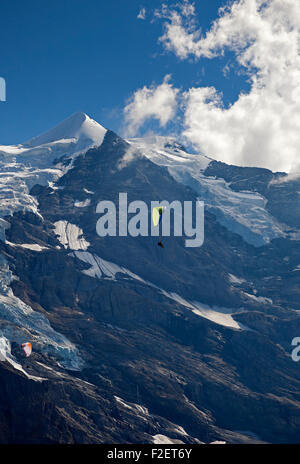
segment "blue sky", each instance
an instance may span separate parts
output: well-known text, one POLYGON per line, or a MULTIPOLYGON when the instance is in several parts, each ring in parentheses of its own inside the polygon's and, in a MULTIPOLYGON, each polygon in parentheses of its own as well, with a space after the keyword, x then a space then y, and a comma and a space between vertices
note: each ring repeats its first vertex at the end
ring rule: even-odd
MULTIPOLYGON (((7 102, 0 102, 0 144, 20 143, 48 129, 76 111, 84 111, 108 128, 120 132, 123 121, 123 109, 128 99, 138 88, 161 82, 166 74, 172 74, 172 85, 185 91, 195 85, 212 85, 223 92, 225 106, 236 100, 241 89, 248 86, 245 76, 233 74, 225 78, 222 71, 228 57, 211 60, 204 58, 197 60, 181 60, 176 55, 166 51, 158 40, 162 33, 161 21, 151 21, 154 9, 160 7, 162 2, 158 0, 110 0, 52 0, 48 2, 33 0, 12 0, 0 3, 0 76, 5 77, 7 88, 7 102), (141 7, 146 7, 146 20, 136 19, 141 7)), ((219 0, 195 1, 199 23, 203 31, 209 29, 211 23, 217 16, 218 8, 227 2, 219 0)), ((167 126, 159 131, 169 131, 167 126)))
POLYGON ((77 111, 83 111, 103 125, 123 136, 143 136, 150 132, 175 136, 190 149, 231 164, 264 167, 275 171, 300 172, 300 2, 293 0, 129 0, 52 0, 48 3, 37 0, 12 0, 0 3, 0 76, 7 81, 7 102, 0 102, 0 145, 20 143, 47 130, 77 111), (144 20, 137 17, 142 8, 147 12, 144 20))

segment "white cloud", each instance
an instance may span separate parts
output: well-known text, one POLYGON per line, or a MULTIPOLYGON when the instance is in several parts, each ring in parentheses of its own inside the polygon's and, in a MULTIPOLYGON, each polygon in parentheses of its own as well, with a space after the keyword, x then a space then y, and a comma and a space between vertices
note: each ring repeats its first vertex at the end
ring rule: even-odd
POLYGON ((122 158, 118 163, 117 168, 119 171, 125 168, 131 164, 135 160, 143 158, 144 156, 143 152, 137 149, 134 145, 130 145, 129 147, 122 158))
POLYGON ((138 19, 145 20, 146 18, 146 10, 145 8, 141 8, 138 15, 137 16, 138 19))
POLYGON ((170 8, 164 3, 160 9, 155 10, 154 15, 156 18, 166 19, 164 26, 164 35, 158 40, 163 43, 167 50, 174 51, 176 55, 183 59, 186 58, 190 54, 195 54, 195 44, 200 36, 200 31, 197 32, 195 18, 195 5, 186 0, 181 3, 177 3, 174 8, 170 8))
MULTIPOLYGON (((214 87, 204 87, 192 88, 184 94, 185 108, 183 135, 203 152, 229 163, 266 167, 276 170, 295 170, 300 168, 300 9, 300 0, 238 0, 219 11, 219 17, 212 25, 209 31, 203 35, 195 20, 195 5, 186 0, 170 8, 165 5, 155 15, 164 20, 164 32, 160 40, 166 49, 173 52, 181 59, 192 57, 197 60, 203 57, 211 59, 224 54, 228 50, 235 52, 238 66, 244 68, 248 72, 251 88, 248 94, 241 93, 236 101, 228 108, 223 107, 221 94, 214 87)), ((157 112, 155 117, 160 118, 157 112)))
POLYGON ((136 91, 128 103, 124 110, 125 121, 126 125, 126 131, 128 136, 136 135, 140 127, 149 119, 155 119, 159 121, 161 127, 163 127, 175 116, 177 108, 177 97, 178 89, 175 89, 169 81, 172 76, 166 75, 161 85, 148 87, 144 86, 143 88, 136 91))

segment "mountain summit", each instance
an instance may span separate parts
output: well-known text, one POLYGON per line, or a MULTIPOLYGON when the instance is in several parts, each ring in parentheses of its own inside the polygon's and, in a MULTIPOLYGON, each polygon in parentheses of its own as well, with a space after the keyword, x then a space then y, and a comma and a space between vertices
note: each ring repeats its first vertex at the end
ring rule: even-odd
POLYGON ((31 148, 59 141, 73 139, 77 141, 77 146, 82 148, 94 145, 101 145, 106 131, 106 129, 83 112, 77 112, 69 117, 53 128, 46 132, 38 136, 31 139, 23 144, 26 147, 31 147, 31 148))

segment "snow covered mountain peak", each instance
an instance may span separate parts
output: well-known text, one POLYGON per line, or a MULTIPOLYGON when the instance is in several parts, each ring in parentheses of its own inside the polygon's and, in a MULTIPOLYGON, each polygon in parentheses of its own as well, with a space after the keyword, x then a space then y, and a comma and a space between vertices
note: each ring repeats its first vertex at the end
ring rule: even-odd
MULTIPOLYGON (((0 145, 0 219, 19 210, 27 210, 37 213, 37 207, 36 200, 28 193, 35 184, 45 185, 56 180, 63 175, 72 167, 74 159, 79 155, 86 152, 93 147, 99 147, 102 143, 107 130, 84 113, 77 112, 50 130, 22 144, 8 146, 0 145)), ((0 232, 3 236, 3 226, 0 221, 0 232)))
POLYGON ((62 140, 76 139, 78 145, 82 145, 84 149, 88 144, 93 145, 101 145, 106 131, 106 129, 83 112, 77 112, 66 119, 48 131, 36 137, 35 137, 23 144, 24 147, 32 148, 43 145, 56 142, 62 140))
MULTIPOLYGON (((240 235, 249 243, 259 246, 269 243, 272 239, 285 236, 285 227, 276 220, 272 216, 266 208, 267 201, 262 194, 256 191, 249 191, 246 187, 242 192, 232 189, 230 183, 223 178, 224 173, 217 177, 208 174, 209 166, 213 163, 212 159, 202 154, 191 154, 173 137, 152 135, 144 138, 136 138, 127 140, 133 150, 136 150, 157 165, 166 167, 171 175, 179 184, 183 184, 193 189, 205 203, 207 209, 214 213, 223 226, 240 235)), ((77 112, 53 128, 21 145, 9 146, 0 146, 0 212, 0 219, 21 209, 37 212, 36 200, 29 193, 31 188, 37 184, 44 185, 51 184, 73 167, 73 161, 81 154, 85 154, 91 147, 100 147, 104 139, 107 130, 83 112, 77 112)), ((0 230, 3 236, 3 228, 0 223, 0 230)))
POLYGON ((0 157, 7 163, 15 162, 28 166, 38 168, 48 168, 53 165, 53 161, 65 156, 73 158, 93 147, 101 145, 107 130, 84 113, 78 112, 63 121, 48 131, 22 144, 6 146, 0 144, 0 157))

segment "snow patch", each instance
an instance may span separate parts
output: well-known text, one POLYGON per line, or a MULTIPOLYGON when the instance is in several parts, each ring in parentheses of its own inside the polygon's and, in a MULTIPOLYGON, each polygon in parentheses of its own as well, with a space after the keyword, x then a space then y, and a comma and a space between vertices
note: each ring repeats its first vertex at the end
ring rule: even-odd
POLYGON ((76 200, 74 203, 74 206, 79 208, 83 208, 89 206, 91 202, 91 200, 89 199, 87 199, 83 201, 76 200))
POLYGON ((47 247, 41 246, 37 244, 16 244, 11 242, 7 240, 4 242, 10 246, 15 247, 19 247, 31 250, 32 251, 41 252, 44 250, 50 249, 47 247))
POLYGON ((101 258, 95 254, 92 254, 88 252, 79 251, 75 251, 74 255, 79 259, 87 264, 91 265, 90 269, 82 271, 85 274, 91 277, 99 278, 99 279, 103 276, 115 280, 116 273, 123 273, 127 274, 128 273, 126 269, 119 266, 111 262, 105 260, 101 258))
POLYGON ((234 313, 231 309, 227 308, 215 307, 212 308, 207 305, 200 303, 196 301, 190 302, 186 300, 178 294, 170 292, 167 292, 161 289, 161 293, 168 298, 169 298, 183 306, 184 306, 191 310, 196 315, 207 319, 217 324, 227 327, 235 329, 245 330, 248 328, 244 325, 234 320, 232 316, 234 313))
POLYGON ((85 187, 83 190, 86 194, 94 195, 95 193, 95 192, 87 190, 85 187))
POLYGON ((157 434, 157 435, 152 436, 153 440, 153 444, 163 445, 166 444, 166 445, 173 444, 183 444, 185 443, 180 440, 176 439, 173 439, 161 434, 157 434))
POLYGON ((72 250, 86 250, 91 244, 83 237, 83 233, 82 229, 75 225, 65 220, 61 220, 54 223, 55 228, 55 232, 60 242, 64 247, 64 248, 68 248, 72 250))
POLYGON ((188 435, 184 429, 183 427, 176 425, 174 428, 174 432, 175 432, 184 436, 188 436, 188 435))
POLYGON ((148 416, 149 416, 149 412, 147 408, 138 404, 132 403, 127 402, 121 398, 117 396, 114 396, 114 397, 118 403, 119 403, 124 407, 133 411, 137 413, 137 415, 148 416))
POLYGON ((229 273, 228 275, 229 279, 229 281, 233 284, 240 285, 246 282, 245 279, 241 278, 238 277, 234 275, 229 273))
POLYGON ((253 300, 259 303, 266 304, 273 304, 273 303, 272 299, 266 297, 256 296, 255 295, 244 292, 242 292, 244 295, 253 300))

